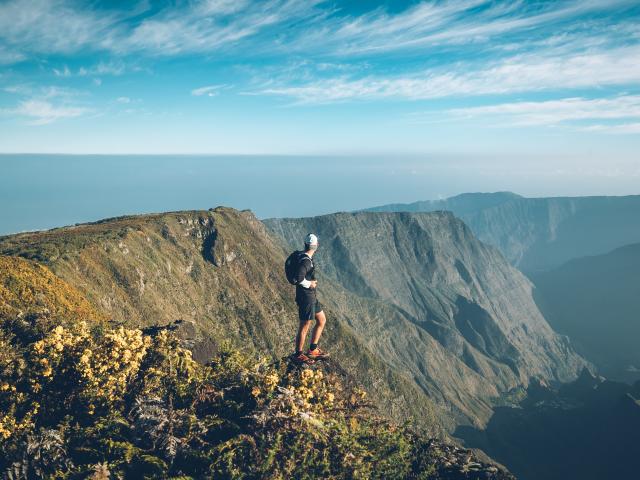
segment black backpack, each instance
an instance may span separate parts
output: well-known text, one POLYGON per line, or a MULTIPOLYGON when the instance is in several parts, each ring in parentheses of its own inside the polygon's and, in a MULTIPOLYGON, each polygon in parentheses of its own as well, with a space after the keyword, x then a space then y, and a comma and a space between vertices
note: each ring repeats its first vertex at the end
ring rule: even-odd
POLYGON ((300 251, 295 251, 289 255, 285 262, 285 274, 287 279, 289 283, 293 285, 297 285, 296 277, 297 273, 300 263, 305 256, 304 252, 300 251))

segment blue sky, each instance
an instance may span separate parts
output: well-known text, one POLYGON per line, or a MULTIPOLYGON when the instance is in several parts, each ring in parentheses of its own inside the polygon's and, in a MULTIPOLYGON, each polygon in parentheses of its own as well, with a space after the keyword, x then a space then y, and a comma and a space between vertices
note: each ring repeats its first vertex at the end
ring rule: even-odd
POLYGON ((568 169, 578 165, 597 175, 640 175, 640 2, 636 1, 395 1, 391 2, 288 0, 247 1, 243 0, 78 2, 62 0, 0 0, 0 152, 298 154, 484 155, 505 162, 520 158, 524 168, 568 169))

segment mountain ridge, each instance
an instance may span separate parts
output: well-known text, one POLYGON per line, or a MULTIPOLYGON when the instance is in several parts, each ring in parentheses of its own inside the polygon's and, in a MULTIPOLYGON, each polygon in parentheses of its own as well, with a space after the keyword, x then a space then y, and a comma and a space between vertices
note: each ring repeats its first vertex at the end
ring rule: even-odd
POLYGON ((375 207, 364 211, 419 211, 450 210, 468 224, 479 239, 497 247, 513 265, 526 273, 541 271, 556 267, 570 259, 588 255, 601 254, 623 245, 640 241, 640 226, 634 221, 640 211, 640 195, 568 197, 523 197, 511 192, 463 194, 446 199, 402 204, 392 204, 375 207))
MULTIPOLYGON (((278 358, 291 352, 297 321, 293 290, 281 272, 286 252, 267 235, 266 227, 250 212, 220 207, 207 211, 190 211, 128 216, 40 232, 0 237, 0 254, 25 257, 43 263, 61 278, 82 292, 91 303, 108 317, 131 326, 142 327, 182 320, 181 334, 198 359, 206 360, 222 341, 232 340, 239 348, 245 347, 278 358)), ((348 326, 337 322, 330 322, 325 331, 325 339, 332 342, 341 353, 343 366, 357 377, 366 388, 375 389, 378 405, 397 421, 412 420, 436 433, 441 431, 441 421, 450 422, 412 382, 380 361, 354 334, 348 326)))
MULTIPOLYGON (((493 404, 515 387, 526 386, 531 375, 559 381, 576 376, 583 361, 543 321, 528 298, 528 281, 504 262, 497 251, 478 242, 466 225, 449 212, 418 215, 425 224, 406 214, 362 214, 394 226, 393 237, 413 263, 406 265, 396 256, 402 270, 417 269, 411 284, 398 280, 398 292, 376 279, 394 272, 389 267, 374 278, 365 269, 370 260, 357 260, 358 275, 333 275, 340 269, 325 269, 320 249, 320 272, 324 272, 319 295, 326 308, 329 320, 323 341, 343 357, 343 363, 367 388, 376 390, 381 406, 399 420, 416 418, 428 428, 451 428, 460 423, 482 424, 490 418, 493 404), (381 341, 370 331, 387 331, 395 325, 408 335, 390 335, 381 341), (522 303, 534 320, 527 326, 529 314, 518 313, 509 305, 522 303), (418 264, 413 250, 428 258, 430 248, 434 261, 418 264), (517 286, 513 298, 502 295, 512 283, 517 286), (419 310, 428 306, 428 318, 420 318, 419 310), (493 262, 501 268, 485 276, 483 270, 491 271, 493 262), (436 286, 426 284, 424 278, 435 279, 436 286), (511 322, 505 312, 519 320, 511 322), (480 264, 471 260, 479 254, 480 264), (403 302, 392 302, 396 295, 403 302), (473 326, 478 320, 481 331, 473 326)), ((278 356, 288 353, 297 322, 292 288, 285 280, 281 270, 287 251, 284 243, 250 212, 221 207, 210 210, 122 217, 45 232, 22 234, 0 238, 0 253, 28 257, 45 263, 58 275, 81 290, 89 300, 113 317, 134 326, 183 320, 183 335, 198 358, 206 358, 226 338, 278 356)), ((332 251, 340 251, 346 260, 357 250, 349 246, 355 231, 343 230, 332 251)), ((318 221, 352 218, 349 213, 320 216, 318 221)), ((378 244, 371 242, 369 255, 385 257, 378 244)), ((378 241, 384 240, 385 232, 380 230, 378 241)))

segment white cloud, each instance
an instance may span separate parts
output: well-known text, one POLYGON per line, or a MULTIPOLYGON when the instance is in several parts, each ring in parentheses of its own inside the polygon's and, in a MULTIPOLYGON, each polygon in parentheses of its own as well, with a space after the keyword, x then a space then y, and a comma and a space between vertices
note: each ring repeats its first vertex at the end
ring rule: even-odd
POLYGON ((119 28, 115 25, 123 15, 105 11, 100 12, 77 8, 68 2, 55 0, 14 0, 0 3, 0 37, 22 55, 27 52, 50 53, 68 53, 75 52, 88 45, 95 45, 98 40, 113 34, 119 28))
POLYGON ((15 115, 31 118, 30 125, 42 125, 50 123, 60 119, 78 117, 90 111, 87 108, 74 106, 62 105, 55 105, 48 101, 33 99, 21 101, 17 108, 8 112, 15 115))
POLYGON ((465 0, 421 1, 402 11, 391 13, 381 7, 359 16, 348 15, 337 6, 322 0, 211 0, 170 3, 154 12, 146 1, 132 2, 129 9, 110 9, 93 2, 73 2, 69 0, 10 0, 0 4, 0 43, 6 44, 6 54, 0 48, 0 62, 18 61, 31 53, 73 53, 89 49, 125 55, 134 52, 143 52, 153 56, 218 51, 224 46, 232 48, 243 40, 266 33, 247 50, 253 53, 312 52, 336 56, 370 54, 406 49, 429 49, 437 45, 477 44, 510 32, 525 31, 530 32, 539 27, 552 28, 557 21, 562 21, 591 12, 617 10, 623 12, 626 5, 633 5, 633 0, 575 0, 545 4, 532 8, 522 1, 500 3, 486 0, 465 0))
POLYGON ((203 96, 205 95, 210 97, 217 96, 222 88, 223 89, 230 88, 225 84, 221 84, 215 85, 206 86, 194 89, 190 92, 194 96, 203 96))
POLYGON ((476 107, 452 109, 447 112, 457 116, 470 117, 491 117, 505 120, 514 125, 552 125, 565 122, 572 122, 632 119, 640 120, 640 95, 624 95, 619 97, 590 99, 580 98, 567 98, 556 100, 533 102, 518 102, 476 107))
POLYGON ((185 52, 199 52, 214 51, 225 45, 233 44, 245 38, 250 37, 271 26, 313 17, 315 6, 322 0, 271 0, 264 2, 252 2, 244 0, 235 4, 229 1, 212 1, 192 4, 186 11, 174 10, 167 10, 144 20, 126 36, 109 47, 115 51, 145 51, 157 55, 173 55, 185 52), (233 17, 230 13, 239 13, 233 17))
POLYGON ((244 10, 249 5, 249 0, 203 0, 196 8, 197 12, 202 15, 229 15, 244 10))
POLYGON ((86 92, 66 87, 54 86, 39 86, 35 87, 31 84, 26 84, 18 84, 5 87, 2 89, 9 93, 24 96, 29 96, 47 99, 60 98, 66 100, 86 95, 86 92))
POLYGON ((38 88, 34 96, 46 99, 59 99, 62 101, 69 102, 81 97, 85 97, 88 93, 85 91, 79 90, 72 88, 56 86, 44 86, 38 88))
POLYGON ((524 92, 559 89, 591 88, 610 85, 640 84, 640 46, 635 45, 599 52, 572 55, 568 57, 560 56, 542 57, 534 54, 513 56, 492 65, 457 64, 455 68, 430 70, 408 75, 396 76, 370 76, 362 78, 337 77, 319 80, 299 85, 269 86, 252 93, 258 93, 291 97, 299 104, 326 103, 353 100, 390 98, 414 100, 431 99, 452 96, 470 96, 524 92))
MULTIPOLYGON (((10 0, 0 4, 0 43, 6 44, 0 48, 0 62, 8 63, 21 60, 32 54, 70 54, 89 49, 95 51, 107 51, 120 55, 136 52, 143 52, 153 56, 175 55, 190 52, 209 52, 218 50, 225 45, 232 45, 241 40, 255 35, 272 26, 314 20, 327 14, 315 8, 323 0, 270 0, 259 2, 244 0, 212 0, 171 3, 146 17, 142 14, 151 12, 150 3, 142 1, 130 3, 130 9, 109 9, 103 5, 99 8, 93 3, 73 2, 69 0, 10 0)), ((86 69, 81 69, 80 74, 88 74, 86 69)), ((97 70, 96 74, 105 74, 97 70)))
POLYGON ((124 74, 127 69, 123 61, 118 61, 102 62, 102 61, 90 67, 81 67, 78 71, 78 76, 98 76, 109 75, 118 76, 124 74))
POLYGON ((497 127, 530 127, 535 126, 556 127, 560 126, 575 131, 611 134, 640 134, 640 95, 627 95, 598 98, 573 97, 542 101, 523 101, 445 110, 432 110, 412 113, 407 116, 410 123, 425 124, 456 122, 463 120, 474 120, 475 124, 497 127))
MULTIPOLYGON (((591 12, 611 10, 634 5, 633 0, 577 0, 553 3, 533 9, 527 7, 525 1, 491 2, 484 0, 449 0, 440 2, 422 1, 399 13, 388 13, 383 7, 357 17, 335 15, 325 21, 311 25, 303 33, 287 42, 284 49, 301 51, 318 50, 338 56, 367 54, 412 49, 429 49, 441 45, 479 44, 514 32, 525 31, 529 33, 528 41, 532 40, 537 27, 551 28, 556 23, 591 12)), ((510 44, 520 49, 523 45, 510 44)))
POLYGON ((122 97, 119 97, 115 100, 119 103, 127 104, 131 103, 131 99, 130 98, 125 96, 120 96, 122 97))
POLYGON ((44 125, 60 119, 77 117, 88 113, 92 110, 84 106, 76 105, 81 97, 85 96, 87 92, 69 88, 57 86, 41 86, 35 87, 29 84, 19 84, 3 88, 5 91, 22 97, 15 108, 1 110, 0 113, 11 116, 26 117, 30 125, 44 125))
POLYGON ((0 65, 8 65, 16 63, 23 61, 25 57, 22 53, 8 49, 6 46, 0 44, 0 65))
POLYGON ((71 72, 67 65, 65 65, 63 69, 58 69, 54 68, 53 71, 56 76, 61 77, 69 77, 71 76, 71 72))
POLYGON ((600 124, 592 125, 580 128, 582 130, 588 132, 598 132, 614 134, 640 134, 640 122, 635 122, 633 123, 627 123, 608 125, 604 124, 600 124))
POLYGON ((5 87, 4 86, 3 90, 9 93, 21 95, 26 95, 31 94, 33 90, 31 86, 27 85, 13 85, 5 87))

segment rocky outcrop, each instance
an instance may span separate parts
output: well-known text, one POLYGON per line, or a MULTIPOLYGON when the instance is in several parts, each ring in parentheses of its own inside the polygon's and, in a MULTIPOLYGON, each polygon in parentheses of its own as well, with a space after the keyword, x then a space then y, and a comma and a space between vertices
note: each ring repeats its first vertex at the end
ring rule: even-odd
POLYGON ((507 471, 504 467, 496 465, 495 462, 488 462, 485 455, 479 458, 478 453, 472 450, 459 447, 450 443, 445 443, 434 439, 429 442, 427 454, 433 462, 435 470, 431 478, 441 480, 449 479, 454 480, 515 480, 515 477, 507 471))

